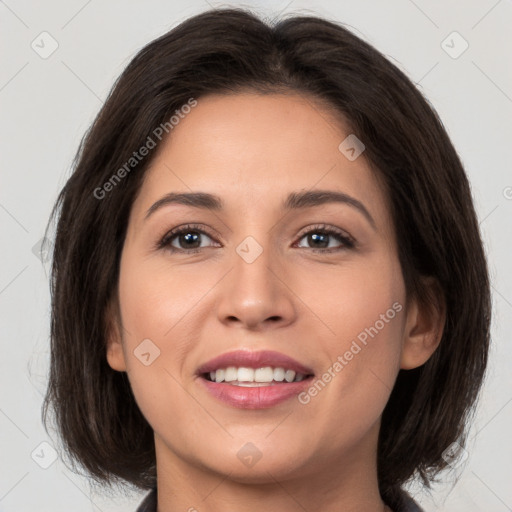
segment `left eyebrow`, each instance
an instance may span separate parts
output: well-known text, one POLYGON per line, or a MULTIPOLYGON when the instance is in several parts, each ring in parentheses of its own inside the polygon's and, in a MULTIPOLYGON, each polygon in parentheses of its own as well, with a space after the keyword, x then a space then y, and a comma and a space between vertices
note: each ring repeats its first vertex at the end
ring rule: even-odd
MULTIPOLYGON (((331 190, 314 190, 310 191, 302 191, 290 193, 280 206, 282 210, 291 210, 314 207, 329 203, 340 203, 345 204, 354 208, 364 215, 364 216, 374 229, 376 229, 376 223, 366 207, 357 199, 345 193, 331 190)), ((161 207, 171 204, 180 204, 202 209, 207 209, 218 212, 223 209, 224 205, 223 200, 218 196, 213 194, 201 192, 193 192, 189 193, 169 193, 158 200, 148 209, 145 216, 145 220, 161 207)))

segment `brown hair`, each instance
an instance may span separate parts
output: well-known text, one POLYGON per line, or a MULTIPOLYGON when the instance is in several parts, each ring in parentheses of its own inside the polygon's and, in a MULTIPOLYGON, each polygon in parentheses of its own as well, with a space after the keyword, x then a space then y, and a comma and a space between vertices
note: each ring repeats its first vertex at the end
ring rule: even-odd
POLYGON ((74 171, 59 196, 51 216, 57 221, 52 268, 51 363, 48 389, 43 406, 43 419, 46 428, 48 407, 53 406, 58 429, 68 453, 98 482, 126 481, 146 490, 157 485, 153 432, 135 402, 126 374, 112 370, 106 360, 106 312, 115 297, 121 255, 130 210, 155 151, 127 172, 104 199, 94 192, 111 178, 158 127, 191 98, 198 99, 207 94, 253 90, 261 93, 296 92, 313 96, 329 105, 367 147, 364 154, 387 189, 407 294, 432 305, 421 276, 432 276, 438 283, 446 304, 446 319, 441 343, 431 358, 416 370, 400 371, 383 416, 378 447, 378 478, 382 497, 390 499, 411 476, 418 474, 426 485, 446 465, 441 454, 454 441, 464 444, 465 428, 482 383, 488 356, 491 307, 487 265, 468 181, 459 158, 436 113, 410 80, 378 51, 339 24, 311 16, 298 16, 267 23, 243 9, 215 9, 188 19, 141 50, 123 72, 81 144, 74 163, 74 171))

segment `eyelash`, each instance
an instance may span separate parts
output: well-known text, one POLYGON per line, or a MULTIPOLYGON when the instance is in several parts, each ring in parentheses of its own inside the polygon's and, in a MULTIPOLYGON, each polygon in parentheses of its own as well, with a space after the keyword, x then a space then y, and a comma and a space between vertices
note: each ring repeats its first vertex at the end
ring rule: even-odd
MULTIPOLYGON (((315 225, 310 230, 303 233, 299 236, 299 240, 312 233, 320 233, 331 236, 344 245, 336 248, 310 249, 311 252, 318 253, 330 253, 337 252, 349 249, 353 249, 357 246, 354 239, 341 230, 324 225, 315 225)), ((195 233, 203 234, 214 240, 213 236, 196 224, 189 224, 172 230, 166 233, 162 239, 157 244, 157 249, 163 249, 173 253, 180 253, 193 254, 201 252, 204 248, 184 249, 175 248, 170 245, 173 239, 177 236, 182 234, 195 233)))

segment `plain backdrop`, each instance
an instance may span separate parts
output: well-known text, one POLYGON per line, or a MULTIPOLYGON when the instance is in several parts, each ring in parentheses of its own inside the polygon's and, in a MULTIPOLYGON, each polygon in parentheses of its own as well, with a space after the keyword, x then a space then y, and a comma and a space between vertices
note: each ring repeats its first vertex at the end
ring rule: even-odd
MULTIPOLYGON (((91 488, 88 479, 72 473, 54 453, 56 440, 46 434, 41 421, 41 405, 46 386, 49 356, 49 261, 37 251, 54 201, 69 175, 79 141, 99 110, 114 81, 138 50, 188 17, 214 7, 227 6, 213 1, 154 0, 148 1, 50 0, 45 2, 10 0, 0 2, 0 109, 1 151, 0 226, 1 232, 0 301, 1 322, 0 387, 0 512, 133 511, 144 494, 106 494, 91 488)), ((427 511, 474 512, 503 512, 512 510, 512 453, 510 438, 512 421, 511 350, 512 276, 510 269, 512 242, 512 155, 512 93, 511 48, 512 5, 510 0, 453 1, 399 0, 266 1, 228 4, 249 7, 257 13, 270 16, 280 13, 315 14, 344 23, 358 35, 375 46, 413 80, 437 110, 462 159, 470 179, 490 265, 493 290, 493 340, 490 367, 475 420, 465 462, 443 476, 443 483, 435 486, 431 496, 413 484, 411 491, 427 511)))

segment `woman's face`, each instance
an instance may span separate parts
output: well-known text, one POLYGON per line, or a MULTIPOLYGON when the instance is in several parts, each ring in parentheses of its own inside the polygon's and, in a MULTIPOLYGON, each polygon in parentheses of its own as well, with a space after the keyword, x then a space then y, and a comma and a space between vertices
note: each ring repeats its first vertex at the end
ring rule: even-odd
POLYGON ((133 207, 122 254, 118 290, 122 330, 109 341, 108 360, 113 369, 127 372, 137 403, 154 431, 158 464, 171 468, 181 465, 222 473, 240 481, 261 481, 317 473, 327 467, 350 468, 356 460, 374 461, 380 418, 403 360, 410 308, 406 308, 406 296, 389 209, 383 191, 360 152, 361 148, 347 130, 319 105, 298 95, 264 95, 246 94, 204 97, 172 130, 170 138, 162 142, 133 207), (212 200, 172 202, 170 194, 204 193, 219 198, 219 208, 212 200), (339 195, 336 201, 321 191, 339 195), (183 226, 183 234, 168 234, 183 226), (228 353, 227 359, 209 362, 228 353))

